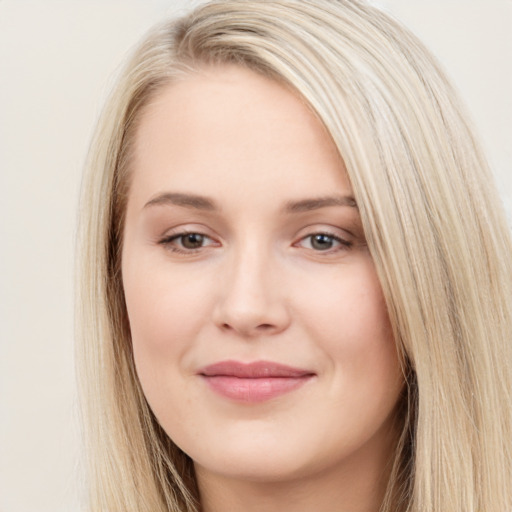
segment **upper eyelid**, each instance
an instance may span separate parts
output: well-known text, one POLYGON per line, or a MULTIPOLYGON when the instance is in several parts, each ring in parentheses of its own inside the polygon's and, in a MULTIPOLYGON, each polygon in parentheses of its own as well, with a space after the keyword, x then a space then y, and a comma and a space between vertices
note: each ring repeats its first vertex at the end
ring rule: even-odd
POLYGON ((211 238, 216 238, 212 234, 212 230, 204 226, 200 225, 191 224, 190 226, 185 225, 183 226, 177 226, 172 228, 168 228, 159 235, 159 239, 178 237, 181 235, 194 234, 199 234, 203 236, 211 238))
POLYGON ((351 230, 344 228, 322 224, 312 224, 314 225, 307 226, 301 229, 297 232, 296 238, 300 239, 317 234, 322 234, 330 236, 344 240, 348 238, 355 238, 356 236, 351 230))

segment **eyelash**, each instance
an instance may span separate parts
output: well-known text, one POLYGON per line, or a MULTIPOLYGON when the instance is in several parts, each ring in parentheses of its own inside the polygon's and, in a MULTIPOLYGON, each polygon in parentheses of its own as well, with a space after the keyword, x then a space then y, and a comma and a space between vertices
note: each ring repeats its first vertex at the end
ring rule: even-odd
POLYGON ((318 253, 324 253, 328 254, 342 250, 350 249, 353 245, 353 243, 349 241, 331 233, 324 231, 318 232, 312 233, 302 238, 294 245, 297 246, 302 242, 309 239, 311 243, 315 237, 325 237, 329 239, 333 242, 336 242, 340 245, 336 248, 330 247, 326 249, 315 250, 312 246, 310 249, 318 253))
POLYGON ((214 244, 203 245, 197 248, 186 248, 175 245, 176 241, 181 239, 181 246, 184 238, 191 235, 195 235, 212 241, 214 240, 212 238, 202 233, 195 231, 185 231, 167 236, 159 241, 159 243, 172 252, 183 254, 193 254, 208 246, 214 244))
MULTIPOLYGON (((172 252, 183 254, 194 254, 205 248, 217 243, 210 237, 202 233, 195 231, 186 231, 175 234, 173 234, 162 239, 158 243, 172 252), (183 238, 193 235, 212 241, 212 243, 195 248, 183 248, 183 238), (181 247, 175 245, 177 240, 181 240, 181 247)), ((309 239, 311 243, 314 237, 325 237, 340 245, 334 248, 330 247, 326 249, 316 250, 312 247, 307 248, 316 253, 330 254, 334 252, 350 249, 353 245, 353 243, 329 232, 323 231, 319 231, 307 235, 303 237, 297 242, 293 244, 295 247, 299 247, 301 243, 309 239)))

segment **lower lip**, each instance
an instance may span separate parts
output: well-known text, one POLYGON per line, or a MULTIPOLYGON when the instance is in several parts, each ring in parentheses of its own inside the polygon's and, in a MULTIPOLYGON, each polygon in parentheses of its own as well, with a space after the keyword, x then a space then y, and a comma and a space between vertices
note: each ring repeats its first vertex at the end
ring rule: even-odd
POLYGON ((203 376, 210 388, 217 393, 227 398, 238 401, 245 402, 261 402, 269 400, 295 390, 307 383, 314 376, 310 375, 306 375, 302 377, 279 377, 247 378, 241 378, 230 376, 203 376))

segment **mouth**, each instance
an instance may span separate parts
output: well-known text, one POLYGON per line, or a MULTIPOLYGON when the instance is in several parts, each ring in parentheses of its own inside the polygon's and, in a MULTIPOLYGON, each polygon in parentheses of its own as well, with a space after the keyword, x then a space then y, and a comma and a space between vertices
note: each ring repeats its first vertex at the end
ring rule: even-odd
POLYGON ((248 364, 235 361, 224 361, 201 368, 198 374, 214 392, 228 399, 243 402, 263 402, 298 389, 311 380, 316 374, 312 371, 268 361, 258 361, 248 364))

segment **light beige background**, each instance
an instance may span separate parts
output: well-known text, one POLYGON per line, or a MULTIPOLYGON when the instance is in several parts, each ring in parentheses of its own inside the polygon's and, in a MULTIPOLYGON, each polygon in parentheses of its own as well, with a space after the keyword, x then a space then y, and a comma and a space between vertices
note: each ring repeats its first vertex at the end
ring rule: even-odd
MULTIPOLYGON (((78 512, 80 495, 79 442, 73 366, 73 251, 76 209, 81 170, 92 128, 116 71, 125 54, 152 23, 191 4, 185 0, 0 0, 0 316, 0 512, 78 512)), ((394 13, 418 33, 445 65, 468 104, 489 153, 505 201, 510 209, 512 193, 511 156, 512 90, 512 0, 383 0, 374 2, 394 13)))

